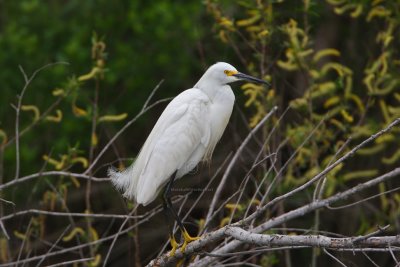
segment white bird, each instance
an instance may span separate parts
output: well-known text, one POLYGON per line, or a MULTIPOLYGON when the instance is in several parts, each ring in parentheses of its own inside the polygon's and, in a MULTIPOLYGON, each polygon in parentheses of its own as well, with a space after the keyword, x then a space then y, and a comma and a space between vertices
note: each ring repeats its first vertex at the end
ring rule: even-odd
MULTIPOLYGON (((144 144, 138 156, 133 164, 123 171, 119 172, 113 169, 108 170, 113 184, 119 189, 123 191, 125 197, 134 201, 139 204, 146 205, 152 202, 163 188, 168 184, 164 193, 164 208, 169 209, 177 221, 184 237, 183 251, 187 243, 196 239, 189 236, 173 207, 170 200, 170 191, 173 181, 180 178, 192 170, 201 161, 209 161, 216 145, 220 139, 227 125, 233 109, 235 98, 233 91, 228 84, 240 80, 247 80, 252 82, 265 83, 267 82, 239 72, 231 64, 220 62, 210 66, 194 87, 182 92, 171 101, 161 115, 144 144)), ((174 253, 177 246, 175 239, 170 228, 171 245, 174 253)))

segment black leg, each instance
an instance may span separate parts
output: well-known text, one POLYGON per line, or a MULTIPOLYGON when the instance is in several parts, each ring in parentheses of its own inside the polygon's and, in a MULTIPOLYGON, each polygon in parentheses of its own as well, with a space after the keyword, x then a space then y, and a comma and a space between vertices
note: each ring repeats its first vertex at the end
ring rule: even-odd
POLYGON ((167 205, 167 208, 171 213, 175 219, 178 224, 178 226, 182 232, 186 230, 179 216, 173 206, 171 199, 171 191, 173 183, 175 179, 176 172, 174 172, 169 181, 164 191, 163 198, 164 203, 167 205))
MULTIPOLYGON (((184 242, 181 248, 182 251, 184 251, 188 243, 193 241, 199 239, 199 237, 191 237, 185 228, 178 214, 174 208, 171 201, 171 188, 175 178, 176 172, 175 172, 171 177, 165 189, 163 194, 163 198, 164 204, 167 210, 169 210, 176 220, 181 231, 184 242)), ((171 239, 171 244, 173 247, 173 255, 175 252, 175 248, 176 242, 174 236, 172 236, 171 239)))
POLYGON ((167 221, 170 239, 170 243, 172 248, 170 255, 172 257, 175 253, 176 249, 179 245, 176 241, 175 236, 173 230, 173 226, 170 215, 171 208, 170 207, 170 201, 167 200, 169 199, 170 195, 171 186, 175 176, 175 172, 171 179, 172 180, 168 182, 168 184, 163 193, 162 199, 163 201, 163 212, 167 221))
POLYGON ((168 230, 169 232, 170 238, 174 237, 173 229, 173 225, 171 225, 171 219, 170 214, 168 209, 168 205, 164 197, 162 197, 163 203, 163 213, 165 217, 168 226, 168 230))

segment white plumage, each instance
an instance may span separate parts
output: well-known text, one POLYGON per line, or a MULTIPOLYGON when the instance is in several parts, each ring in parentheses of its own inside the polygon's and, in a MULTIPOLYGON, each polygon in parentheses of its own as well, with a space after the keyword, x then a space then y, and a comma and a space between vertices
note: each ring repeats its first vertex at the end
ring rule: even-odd
POLYGON ((173 99, 168 105, 158 120, 147 139, 134 163, 124 171, 119 172, 113 169, 108 171, 114 185, 124 192, 124 196, 135 201, 136 203, 146 205, 153 201, 172 175, 176 171, 176 179, 180 178, 192 170, 202 160, 210 160, 214 149, 225 129, 231 115, 235 99, 234 95, 228 83, 243 79, 261 82, 262 81, 238 72, 234 67, 227 63, 220 62, 210 67, 193 88, 185 90, 173 99))

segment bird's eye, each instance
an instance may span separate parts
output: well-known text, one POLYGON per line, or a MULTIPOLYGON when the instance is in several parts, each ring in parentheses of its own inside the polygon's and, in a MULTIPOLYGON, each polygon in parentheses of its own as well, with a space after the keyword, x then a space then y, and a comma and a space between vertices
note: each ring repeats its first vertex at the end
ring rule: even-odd
POLYGON ((233 70, 224 70, 225 75, 230 76, 232 76, 238 73, 237 71, 233 70))

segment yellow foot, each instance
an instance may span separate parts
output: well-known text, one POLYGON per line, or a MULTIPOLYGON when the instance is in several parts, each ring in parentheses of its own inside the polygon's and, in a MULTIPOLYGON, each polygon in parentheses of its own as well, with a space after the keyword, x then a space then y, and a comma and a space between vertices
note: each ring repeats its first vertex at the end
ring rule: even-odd
POLYGON ((185 230, 183 231, 182 232, 182 233, 184 240, 183 244, 181 248, 181 251, 184 252, 186 248, 186 247, 190 242, 200 239, 200 237, 191 237, 187 231, 185 230))
POLYGON ((170 253, 169 256, 172 257, 175 255, 176 250, 179 245, 176 241, 174 236, 170 236, 170 243, 172 248, 170 253))

